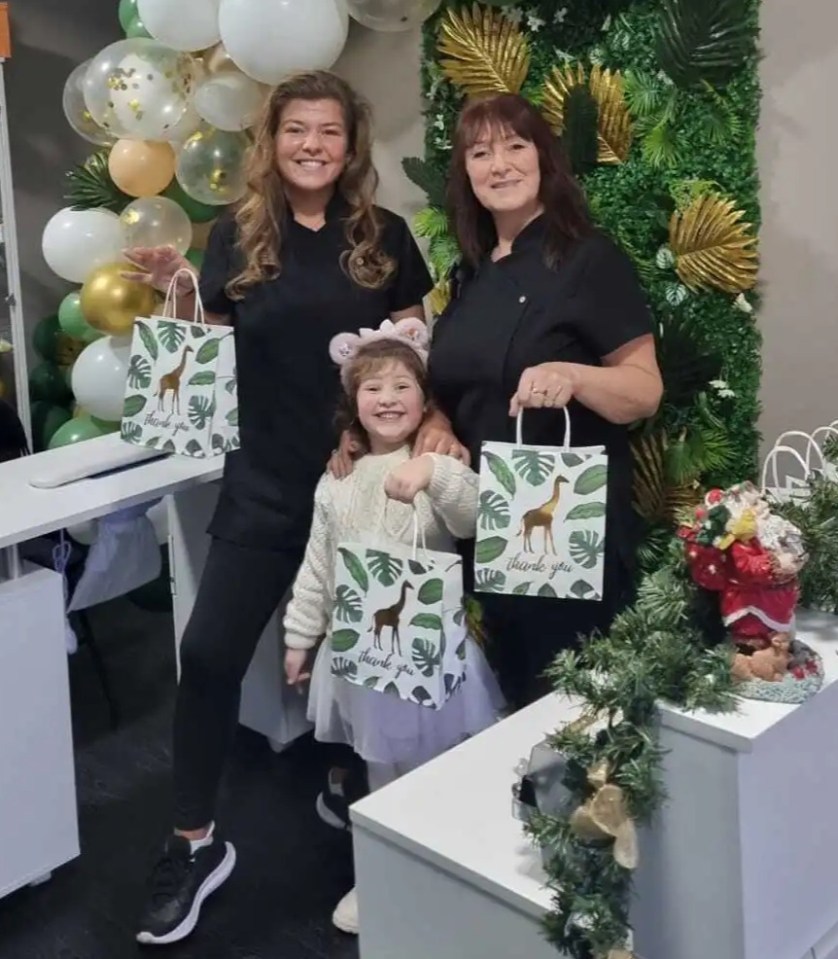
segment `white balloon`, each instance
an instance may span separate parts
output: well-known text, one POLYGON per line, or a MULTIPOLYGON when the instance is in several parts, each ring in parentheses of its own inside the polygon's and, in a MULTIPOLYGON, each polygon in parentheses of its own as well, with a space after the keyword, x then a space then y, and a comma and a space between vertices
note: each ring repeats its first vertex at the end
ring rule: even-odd
POLYGON ((116 339, 112 337, 103 337, 88 345, 77 358, 72 370, 72 389, 78 404, 93 416, 108 422, 118 422, 122 416, 128 367, 130 360, 131 344, 129 339, 116 339))
POLYGON ((68 207, 61 210, 48 221, 42 236, 42 249, 44 258, 52 271, 62 278, 74 283, 82 283, 93 270, 112 262, 120 260, 125 246, 125 238, 123 228, 119 218, 116 214, 104 209, 74 210, 68 207))
POLYGON ((349 14, 361 24, 371 29, 386 32, 404 31, 417 27, 434 13, 440 5, 441 0, 345 0, 349 14))
POLYGON ((183 119, 193 92, 198 72, 196 60, 190 54, 175 51, 152 39, 132 38, 115 43, 106 48, 91 61, 83 83, 85 104, 94 120, 107 131, 120 138, 160 140, 183 119))
POLYGON ((270 0, 221 0, 219 19, 221 38, 230 57, 246 75, 262 83, 276 84, 295 70, 329 69, 339 57, 346 43, 348 23, 342 0, 270 0))
POLYGON ((195 109, 202 118, 216 128, 227 131, 242 131, 252 127, 265 100, 264 89, 256 82, 238 71, 217 73, 207 79, 197 89, 194 99, 195 109))
POLYGON ((158 41, 175 50, 191 52, 205 49, 218 42, 220 35, 218 23, 219 0, 138 0, 137 9, 140 18, 149 34, 158 41))

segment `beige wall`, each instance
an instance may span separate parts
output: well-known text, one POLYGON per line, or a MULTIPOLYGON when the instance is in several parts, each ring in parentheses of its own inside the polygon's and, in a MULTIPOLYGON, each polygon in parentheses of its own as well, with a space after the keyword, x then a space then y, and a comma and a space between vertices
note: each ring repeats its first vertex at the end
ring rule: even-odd
POLYGON ((838 377, 838 309, 835 304, 838 276, 838 129, 836 122, 838 63, 838 6, 834 0, 811 0, 801 5, 782 0, 762 0, 762 46, 765 54, 761 67, 763 98, 761 125, 758 138, 758 158, 762 187, 762 275, 764 302, 758 321, 764 336, 763 412, 762 429, 768 443, 781 431, 790 428, 810 429, 838 418, 838 377))
MULTIPOLYGON (((838 70, 838 4, 833 0, 808 0, 804 10, 785 0, 763 0, 761 73, 764 95, 758 143, 758 159, 762 185, 763 226, 761 235, 763 308, 756 321, 764 334, 763 414, 761 426, 768 443, 784 428, 814 428, 838 417, 838 307, 833 305, 838 284, 838 123, 835 119, 838 70)), ((355 27, 337 69, 367 95, 374 105, 378 138, 376 160, 382 176, 381 203, 409 217, 422 204, 422 194, 403 176, 399 160, 406 155, 422 155, 423 123, 421 115, 418 32, 392 35, 374 33, 355 27)))

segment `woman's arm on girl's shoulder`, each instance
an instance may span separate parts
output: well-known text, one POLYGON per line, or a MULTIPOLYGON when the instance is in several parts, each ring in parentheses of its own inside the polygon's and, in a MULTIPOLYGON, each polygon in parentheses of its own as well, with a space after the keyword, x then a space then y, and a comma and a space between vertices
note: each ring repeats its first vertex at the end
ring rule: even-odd
POLYGON ((294 583, 292 597, 287 607, 283 621, 286 647, 294 649, 312 649, 327 630, 332 612, 333 600, 331 583, 335 544, 333 535, 334 513, 331 500, 330 487, 334 480, 323 476, 315 492, 312 524, 303 561, 294 583))

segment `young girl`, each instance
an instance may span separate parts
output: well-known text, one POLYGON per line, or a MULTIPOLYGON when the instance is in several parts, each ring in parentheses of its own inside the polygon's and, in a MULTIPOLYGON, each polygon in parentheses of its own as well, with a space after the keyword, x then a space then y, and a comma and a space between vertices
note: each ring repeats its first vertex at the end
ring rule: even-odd
MULTIPOLYGON (((335 602, 334 569, 339 542, 374 537, 376 546, 413 544, 415 515, 428 550, 452 551, 455 538, 471 538, 476 530, 477 476, 456 459, 431 453, 411 459, 411 442, 430 408, 426 394, 427 331, 419 320, 407 319, 394 324, 386 320, 380 330, 337 336, 330 345, 331 356, 341 368, 345 420, 364 450, 349 478, 338 480, 326 473, 315 492, 314 517, 307 549, 285 616, 286 674, 290 685, 311 679, 308 713, 320 741, 348 743, 366 761, 370 790, 378 788, 495 722, 503 704, 497 684, 480 649, 472 639, 467 640, 465 681, 440 710, 429 708, 347 682, 330 674, 330 642, 322 642, 310 673, 306 662, 320 638, 328 635, 335 602)), ((358 900, 353 889, 339 904, 332 919, 339 929, 356 934, 358 930, 358 900)))

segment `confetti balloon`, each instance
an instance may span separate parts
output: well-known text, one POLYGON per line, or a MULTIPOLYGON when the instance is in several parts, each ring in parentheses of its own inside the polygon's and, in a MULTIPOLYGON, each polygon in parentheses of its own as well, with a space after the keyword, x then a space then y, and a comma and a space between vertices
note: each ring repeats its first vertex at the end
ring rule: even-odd
POLYGON ((246 191, 245 157, 250 143, 245 133, 226 132, 205 126, 185 142, 179 154, 176 172, 177 179, 184 192, 201 203, 217 206, 229 204, 240 200, 246 191))
POLYGON ((160 196, 139 198, 125 208, 120 216, 125 232, 127 248, 170 246, 174 248, 183 255, 192 245, 192 225, 187 214, 180 205, 173 200, 160 196))
POLYGON ((90 62, 83 81, 84 102, 94 121, 114 136, 150 140, 167 139, 166 134, 182 120, 193 92, 198 66, 189 54, 176 52, 152 39, 134 38, 120 41, 107 47, 90 62))
POLYGON ((441 0, 345 0, 349 15, 364 26, 377 31, 392 32, 403 31, 416 28, 433 14, 440 7, 441 0))
POLYGON ((75 132, 89 142, 102 146, 111 144, 115 138, 94 120, 85 103, 83 84, 90 62, 86 61, 75 68, 66 81, 64 89, 62 102, 64 113, 68 123, 75 132))

